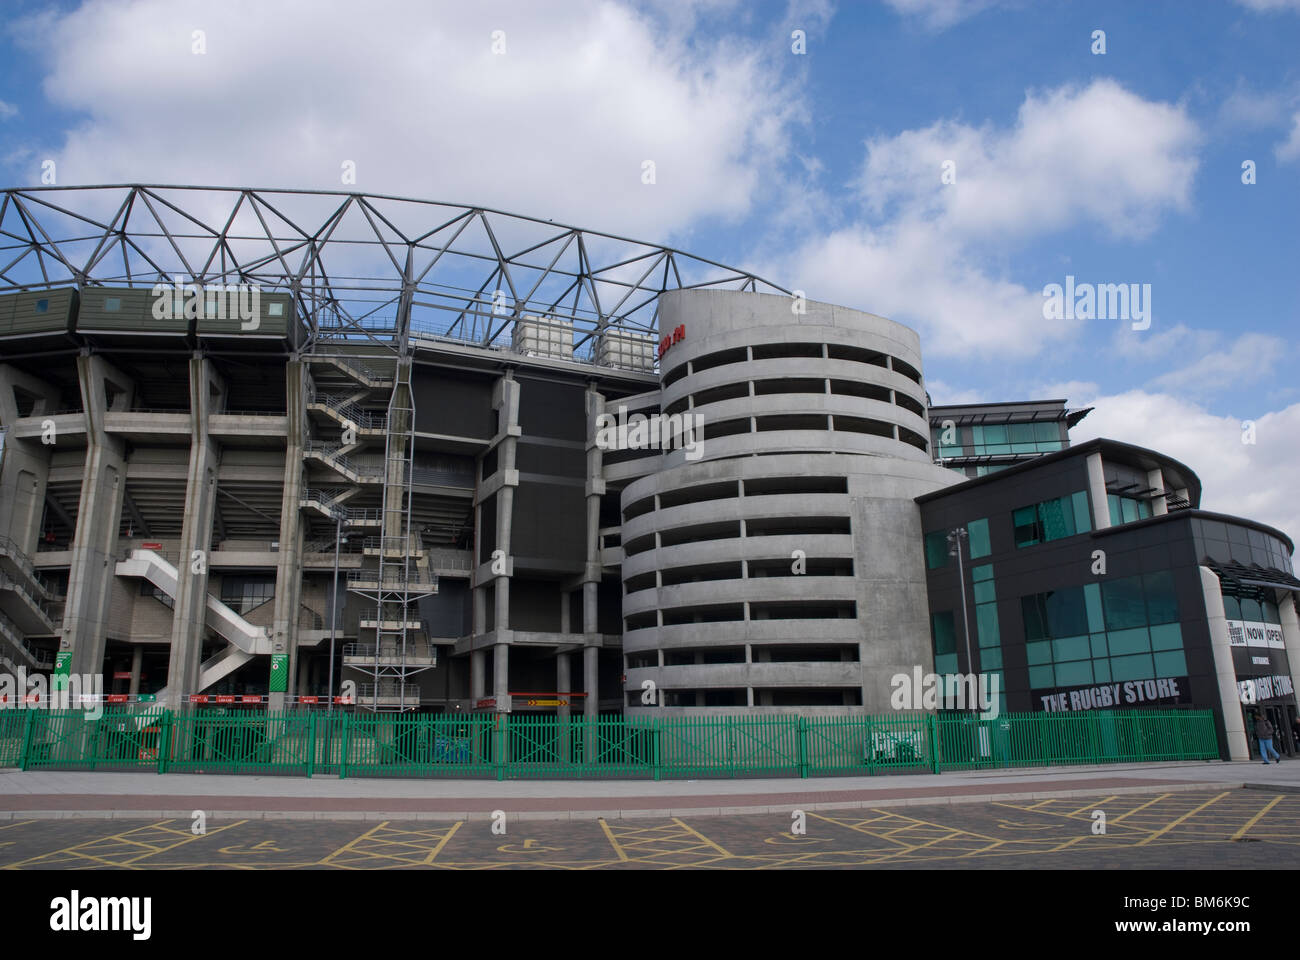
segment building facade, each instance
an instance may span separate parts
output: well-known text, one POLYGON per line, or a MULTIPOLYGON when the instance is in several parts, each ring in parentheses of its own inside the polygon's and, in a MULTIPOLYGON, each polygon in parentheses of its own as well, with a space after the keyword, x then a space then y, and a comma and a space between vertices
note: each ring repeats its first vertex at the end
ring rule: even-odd
POLYGON ((1284 533, 1253 521, 1200 510, 1201 482, 1187 466, 1157 452, 1107 440, 1095 440, 921 497, 929 574, 928 592, 936 671, 996 673, 1004 693, 1001 709, 1014 712, 1070 711, 1178 705, 1215 711, 1225 756, 1244 760, 1253 749, 1255 718, 1269 715, 1285 748, 1294 752, 1295 670, 1300 650, 1295 601, 1300 585, 1292 568, 1293 543, 1284 533), (947 540, 954 528, 967 531, 962 583, 947 540))
POLYGON ((649 714, 890 712, 893 677, 919 671, 996 674, 1002 711, 1072 711, 1156 704, 1214 709, 1225 756, 1247 756, 1256 717, 1270 716, 1290 751, 1299 653, 1291 540, 1277 529, 1200 510, 1200 482, 1189 468, 1154 451, 1098 439, 1072 448, 1068 432, 1086 413, 1057 400, 931 407, 924 382, 920 339, 907 327, 864 312, 804 300, 755 277, 675 251, 480 209, 357 195, 328 195, 322 222, 288 226, 288 214, 317 196, 214 189, 192 212, 229 200, 233 211, 196 234, 137 218, 191 200, 189 188, 67 188, 121 192, 122 224, 46 220, 44 191, 5 191, 0 228, 31 245, 0 280, 0 671, 103 675, 110 696, 152 696, 174 708, 200 699, 281 707, 342 697, 364 710, 649 714), (102 227, 101 255, 60 279, 49 272, 77 258, 57 237, 64 226, 69 244, 102 227), (195 261, 163 267, 159 235, 195 261))

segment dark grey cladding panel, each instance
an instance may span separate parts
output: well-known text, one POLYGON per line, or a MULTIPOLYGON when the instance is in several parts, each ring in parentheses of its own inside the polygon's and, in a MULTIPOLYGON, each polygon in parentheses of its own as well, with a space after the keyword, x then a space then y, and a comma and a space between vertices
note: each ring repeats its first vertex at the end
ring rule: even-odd
MULTIPOLYGON (((1006 515, 1008 519, 1015 509, 1089 488, 1086 457, 1067 457, 1037 468, 1015 473, 973 486, 967 490, 953 489, 921 504, 924 530, 928 532, 940 529, 948 529, 976 519, 1006 515)), ((996 541, 993 545, 995 552, 1003 548, 996 541)), ((1011 533, 1008 529, 1005 533, 1009 546, 1011 533)), ((991 534, 996 538, 998 533, 991 529, 991 534)))
POLYGON ((576 486, 522 481, 514 493, 512 522, 511 553, 516 556, 545 557, 552 561, 580 568, 586 559, 586 500, 583 487, 576 486))
POLYGON ((516 575, 510 581, 510 626, 512 630, 550 632, 558 632, 561 628, 561 606, 557 581, 551 580, 534 580, 516 575))
POLYGON ((581 385, 529 379, 520 375, 519 380, 521 391, 519 410, 519 423, 523 434, 586 443, 588 431, 584 398, 585 388, 581 385))
POLYGON ((492 398, 494 379, 421 364, 414 368, 412 384, 416 409, 416 430, 423 433, 446 434, 484 439, 493 435, 492 398))
POLYGON ((472 603, 467 581, 456 579, 444 578, 440 580, 438 594, 419 600, 420 615, 428 621, 432 636, 440 638, 460 637, 470 634, 472 627, 472 603))

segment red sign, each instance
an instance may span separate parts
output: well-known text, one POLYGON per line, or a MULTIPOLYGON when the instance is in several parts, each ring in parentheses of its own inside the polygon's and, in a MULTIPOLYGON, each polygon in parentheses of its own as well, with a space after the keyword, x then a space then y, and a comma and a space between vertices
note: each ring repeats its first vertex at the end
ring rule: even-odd
POLYGON ((118 694, 116 695, 107 695, 105 699, 107 703, 127 703, 129 698, 128 695, 118 694))
POLYGON ((661 339, 658 348, 658 356, 662 357, 667 351, 671 347, 684 339, 685 331, 684 325, 678 325, 672 332, 661 339))
POLYGON ((209 697, 206 695, 190 695, 189 700, 192 703, 199 703, 201 704, 209 702, 209 697))
POLYGON ((354 702, 352 697, 336 696, 333 701, 337 704, 351 704, 354 702))
POLYGON ((298 701, 305 704, 318 704, 321 699, 317 696, 301 696, 298 701))
POLYGON ((214 701, 219 704, 233 704, 236 698, 232 695, 217 695, 214 701))
POLYGON ((494 697, 479 699, 475 704, 475 709, 488 709, 495 708, 496 704, 496 698, 494 697))
POLYGON ((163 546, 161 542, 143 542, 140 546, 144 549, 157 550, 161 550, 163 546))
POLYGON ((130 679, 131 675, 130 671, 115 671, 111 677, 116 680, 121 679, 130 679))

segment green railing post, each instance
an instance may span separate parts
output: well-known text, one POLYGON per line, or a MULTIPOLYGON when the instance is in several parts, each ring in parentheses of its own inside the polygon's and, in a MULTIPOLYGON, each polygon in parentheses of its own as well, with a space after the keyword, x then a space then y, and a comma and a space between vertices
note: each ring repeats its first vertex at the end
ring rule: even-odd
POLYGON ((930 762, 931 772, 936 774, 939 773, 939 760, 938 739, 937 718, 935 714, 926 714, 926 726, 930 752, 930 762))
POLYGON ((661 736, 661 717, 653 717, 651 725, 652 746, 653 758, 654 780, 658 782, 661 778, 661 750, 660 746, 661 736))
POLYGON ((20 757, 20 770, 24 771, 28 770, 34 723, 33 720, 34 711, 28 708, 25 712, 25 719, 22 750, 20 757))
POLYGON ((305 774, 307 778, 312 778, 316 751, 316 715, 314 711, 308 714, 307 756, 305 763, 305 774))
POLYGON ((797 733, 798 739, 798 758, 799 774, 801 778, 808 778, 807 718, 801 715, 799 716, 797 733))
POLYGON ((347 775, 347 763, 350 743, 351 721, 351 714, 344 712, 342 723, 342 732, 340 753, 339 760, 339 779, 345 779, 347 775))
POLYGON ((503 781, 505 777, 505 758, 504 743, 506 734, 505 725, 509 715, 498 713, 496 717, 496 755, 497 781, 503 781))
POLYGON ((172 713, 168 710, 159 715, 157 774, 165 774, 167 769, 167 762, 170 750, 172 723, 172 713))
POLYGON ((730 777, 734 778, 736 771, 734 751, 734 726, 732 718, 729 717, 725 719, 726 738, 726 754, 728 774, 730 777))

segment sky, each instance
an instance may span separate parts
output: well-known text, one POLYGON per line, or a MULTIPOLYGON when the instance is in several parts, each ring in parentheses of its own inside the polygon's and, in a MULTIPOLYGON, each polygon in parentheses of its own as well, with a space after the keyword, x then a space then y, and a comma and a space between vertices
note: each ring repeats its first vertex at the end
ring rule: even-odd
POLYGON ((927 388, 936 404, 1060 397, 1095 410, 1071 433, 1076 442, 1099 435, 1151 447, 1186 462, 1204 481, 1204 508, 1250 517, 1300 536, 1300 390, 1293 373, 1300 308, 1300 0, 858 0, 598 2, 594 0, 367 0, 112 0, 48 3, 0 0, 0 179, 8 187, 37 186, 50 159, 59 184, 152 183, 353 190, 487 206, 663 244, 751 271, 789 290, 889 317, 920 331, 927 388), (1103 294, 1097 309, 1050 310, 1048 293, 1069 283, 1078 294, 1123 284, 1140 316, 1103 294), (340 170, 350 162, 356 185, 343 186, 340 170))

